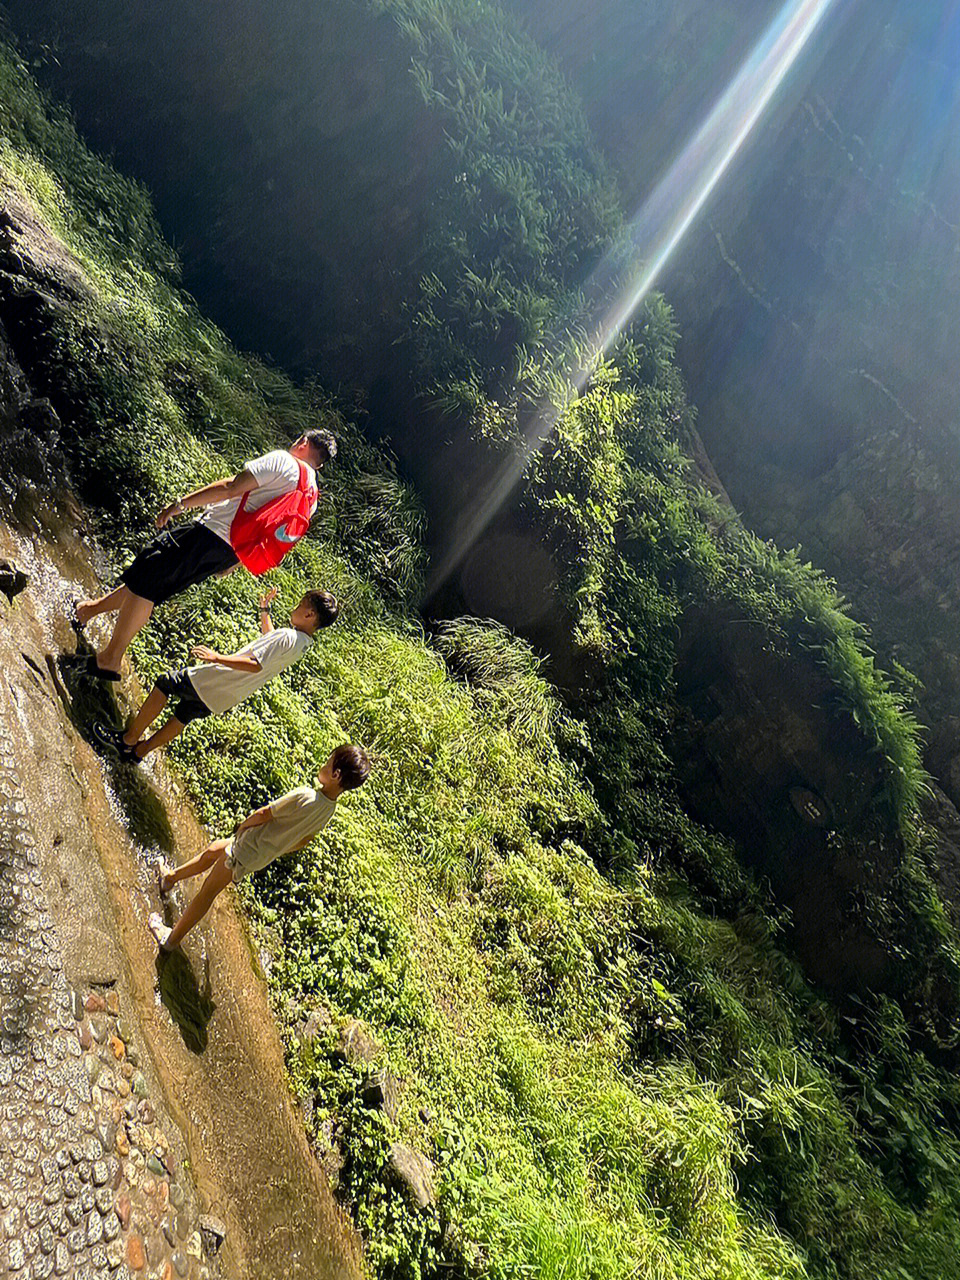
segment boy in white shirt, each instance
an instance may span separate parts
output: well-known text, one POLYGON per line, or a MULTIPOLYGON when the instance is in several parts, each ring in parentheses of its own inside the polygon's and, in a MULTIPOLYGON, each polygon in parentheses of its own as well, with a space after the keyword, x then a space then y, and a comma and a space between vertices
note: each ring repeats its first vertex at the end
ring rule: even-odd
POLYGON ((192 720, 228 711, 301 657, 309 647, 316 632, 334 622, 338 614, 338 603, 332 594, 319 590, 307 592, 292 612, 289 627, 275 629, 269 608, 278 591, 271 589, 260 601, 261 635, 236 653, 225 656, 202 644, 191 649, 191 656, 200 660, 199 665, 162 674, 125 732, 116 730, 100 721, 94 724, 92 734, 96 741, 119 752, 121 760, 138 765, 147 755, 174 740, 192 720), (177 699, 171 718, 145 741, 141 737, 160 715, 172 696, 177 699))
POLYGON ((119 613, 109 642, 86 662, 89 674, 107 681, 120 681, 120 664, 127 647, 149 619, 156 605, 213 576, 223 576, 237 568, 239 561, 231 540, 231 530, 242 499, 251 512, 298 488, 303 463, 312 487, 316 491, 316 472, 337 456, 337 441, 326 431, 315 430, 305 433, 286 449, 277 449, 247 462, 236 476, 211 483, 180 498, 163 509, 155 519, 160 534, 144 547, 121 576, 121 585, 100 598, 79 601, 75 607, 74 625, 79 629, 100 613, 119 613), (170 529, 170 520, 186 511, 203 509, 203 516, 170 529))
POLYGON ((215 840, 197 857, 175 869, 161 860, 159 867, 159 888, 163 897, 180 881, 210 871, 209 875, 172 929, 165 925, 159 912, 150 915, 148 925, 162 951, 175 950, 189 930, 205 915, 220 892, 230 883, 262 869, 280 857, 305 847, 333 816, 339 796, 345 791, 359 787, 369 777, 370 763, 365 751, 358 746, 346 744, 335 749, 318 774, 315 788, 300 787, 252 813, 239 824, 232 838, 215 840))

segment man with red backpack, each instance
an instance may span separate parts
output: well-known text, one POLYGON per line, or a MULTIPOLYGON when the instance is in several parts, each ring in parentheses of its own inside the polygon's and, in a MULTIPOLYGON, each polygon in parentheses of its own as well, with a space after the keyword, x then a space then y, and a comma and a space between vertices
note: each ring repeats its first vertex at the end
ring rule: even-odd
POLYGON ((166 506, 155 519, 161 533, 143 549, 121 576, 121 585, 100 599, 79 601, 76 607, 76 625, 80 628, 100 613, 119 612, 109 643, 88 659, 88 672, 102 680, 120 680, 120 664, 128 645, 149 619, 155 606, 214 575, 223 576, 242 564, 256 576, 275 566, 307 530, 318 501, 317 471, 337 454, 336 440, 326 431, 314 430, 303 435, 286 449, 277 449, 249 461, 236 476, 209 484, 166 506), (186 510, 206 509, 198 519, 169 530, 169 521, 186 510))

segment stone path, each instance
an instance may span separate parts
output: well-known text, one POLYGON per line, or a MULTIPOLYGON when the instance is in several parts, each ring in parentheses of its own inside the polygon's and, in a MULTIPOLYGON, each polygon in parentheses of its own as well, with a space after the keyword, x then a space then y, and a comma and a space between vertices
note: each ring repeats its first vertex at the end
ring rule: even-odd
POLYGON ((209 1256, 219 1244, 216 1224, 199 1218, 195 1193, 184 1170, 178 1169, 156 1112, 113 985, 75 991, 66 980, 59 934, 51 915, 12 740, 3 720, 9 709, 0 704, 0 1242, 0 1276, 5 1280, 44 1280, 51 1276, 91 1280, 131 1280, 136 1277, 189 1280, 210 1280, 220 1272, 209 1256))

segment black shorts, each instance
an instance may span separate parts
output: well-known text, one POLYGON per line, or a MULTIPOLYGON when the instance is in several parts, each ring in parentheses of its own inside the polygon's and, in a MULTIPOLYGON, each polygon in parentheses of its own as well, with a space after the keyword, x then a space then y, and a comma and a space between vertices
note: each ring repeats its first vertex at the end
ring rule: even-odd
POLYGON ((132 593, 155 604, 159 604, 217 573, 238 564, 236 554, 227 542, 197 520, 171 530, 164 530, 143 549, 121 576, 121 580, 132 593))
POLYGON ((170 698, 178 698, 177 704, 171 708, 174 717, 185 725, 196 719, 210 716, 211 710, 198 695, 186 670, 182 669, 178 671, 171 671, 159 676, 155 683, 155 687, 170 698))

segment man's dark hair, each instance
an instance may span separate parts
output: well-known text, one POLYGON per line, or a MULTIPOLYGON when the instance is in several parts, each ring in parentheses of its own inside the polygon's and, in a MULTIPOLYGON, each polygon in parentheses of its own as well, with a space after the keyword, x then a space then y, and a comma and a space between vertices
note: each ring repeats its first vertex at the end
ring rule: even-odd
POLYGON ((371 771, 371 763, 364 749, 355 745, 345 744, 336 748, 332 754, 331 770, 338 775, 341 788, 345 790, 355 789, 366 781, 371 771))
POLYGON ((329 592, 318 590, 306 592, 304 598, 310 608, 314 611, 318 618, 320 629, 334 623, 338 617, 339 607, 337 599, 329 592))
POLYGON ((332 434, 323 430, 312 430, 304 433, 304 437, 318 455, 321 463, 334 460, 337 455, 337 443, 332 434))

